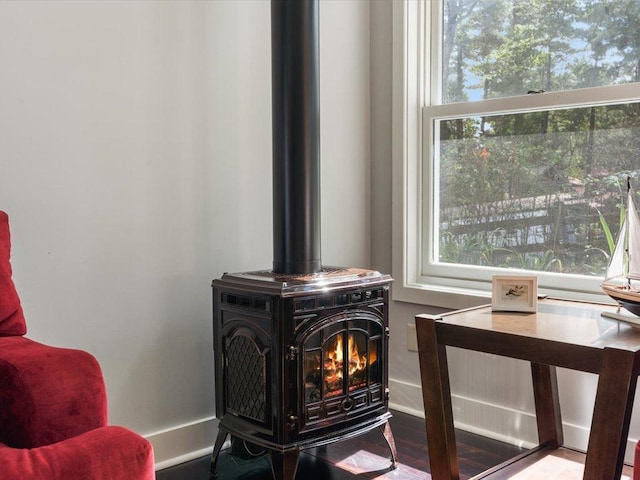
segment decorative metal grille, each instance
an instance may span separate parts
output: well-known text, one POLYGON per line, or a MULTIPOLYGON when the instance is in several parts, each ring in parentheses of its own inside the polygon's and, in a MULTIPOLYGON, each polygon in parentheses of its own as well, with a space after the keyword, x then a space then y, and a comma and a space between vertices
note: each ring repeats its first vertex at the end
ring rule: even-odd
POLYGON ((229 340, 227 348, 226 382, 227 388, 227 409, 232 412, 261 422, 265 422, 266 402, 266 362, 265 355, 261 354, 257 345, 251 338, 243 335, 238 335, 229 340))

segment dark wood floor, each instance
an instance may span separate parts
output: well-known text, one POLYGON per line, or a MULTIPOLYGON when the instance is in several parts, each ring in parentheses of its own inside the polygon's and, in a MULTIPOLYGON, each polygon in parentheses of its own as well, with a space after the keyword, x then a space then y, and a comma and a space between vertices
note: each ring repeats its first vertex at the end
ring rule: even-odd
MULTIPOLYGON (((423 419, 399 412, 393 412, 391 423, 398 452, 399 465, 393 472, 389 471, 389 452, 381 433, 375 430, 350 440, 335 443, 328 446, 306 450, 300 456, 296 480, 351 480, 371 478, 389 478, 405 480, 429 480, 429 464, 424 423, 423 419)), ((461 431, 456 431, 461 479, 467 479, 524 451, 517 447, 461 431)), ((218 480, 268 480, 272 478, 268 456, 235 455, 228 448, 221 453, 218 463, 218 480)), ((157 472, 157 480, 208 480, 209 458, 202 458, 184 464, 157 472)))

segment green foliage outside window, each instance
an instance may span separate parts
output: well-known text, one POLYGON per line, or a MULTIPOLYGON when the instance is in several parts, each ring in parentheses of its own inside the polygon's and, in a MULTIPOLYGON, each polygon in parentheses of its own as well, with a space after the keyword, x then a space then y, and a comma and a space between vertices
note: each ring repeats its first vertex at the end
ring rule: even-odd
MULTIPOLYGON (((439 184, 439 243, 438 258, 440 262, 594 275, 602 275, 609 257, 611 237, 617 234, 626 175, 632 175, 636 189, 640 191, 640 102, 626 102, 567 108, 562 107, 522 113, 473 115, 437 120, 439 184)), ((442 103, 468 102, 522 95, 622 84, 640 81, 640 0, 446 0, 444 6, 442 50, 442 103)))

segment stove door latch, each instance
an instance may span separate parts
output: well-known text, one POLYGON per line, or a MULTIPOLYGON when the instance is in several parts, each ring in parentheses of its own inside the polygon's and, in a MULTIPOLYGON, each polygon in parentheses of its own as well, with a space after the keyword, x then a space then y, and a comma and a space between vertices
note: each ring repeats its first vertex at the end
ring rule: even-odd
POLYGON ((292 361, 296 360, 299 351, 298 347, 291 345, 290 345, 287 350, 286 359, 292 361))
POLYGON ((294 412, 289 412, 289 414, 287 417, 287 426, 289 430, 293 430, 297 428, 298 419, 299 418, 292 413, 294 412))

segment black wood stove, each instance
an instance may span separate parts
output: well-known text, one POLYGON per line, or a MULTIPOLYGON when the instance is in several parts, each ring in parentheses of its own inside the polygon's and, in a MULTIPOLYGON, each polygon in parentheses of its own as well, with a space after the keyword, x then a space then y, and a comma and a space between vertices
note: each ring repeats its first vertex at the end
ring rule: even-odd
POLYGON ((275 479, 294 479, 299 450, 345 439, 380 427, 390 447, 394 465, 396 456, 393 438, 389 428, 387 355, 388 351, 387 301, 390 277, 369 270, 325 268, 322 273, 310 275, 282 275, 264 271, 225 275, 214 283, 217 412, 221 418, 212 463, 213 478, 217 456, 228 434, 270 450, 275 479))
POLYGON ((320 190, 318 70, 318 0, 271 0, 272 39, 274 269, 225 275, 213 281, 213 303, 216 392, 216 410, 220 423, 211 463, 211 478, 216 478, 217 457, 228 435, 269 451, 274 475, 277 480, 294 479, 300 450, 350 438, 379 427, 390 448, 392 467, 396 464, 396 449, 388 421, 391 416, 388 407, 388 299, 391 277, 372 270, 321 266, 320 257, 320 190))

